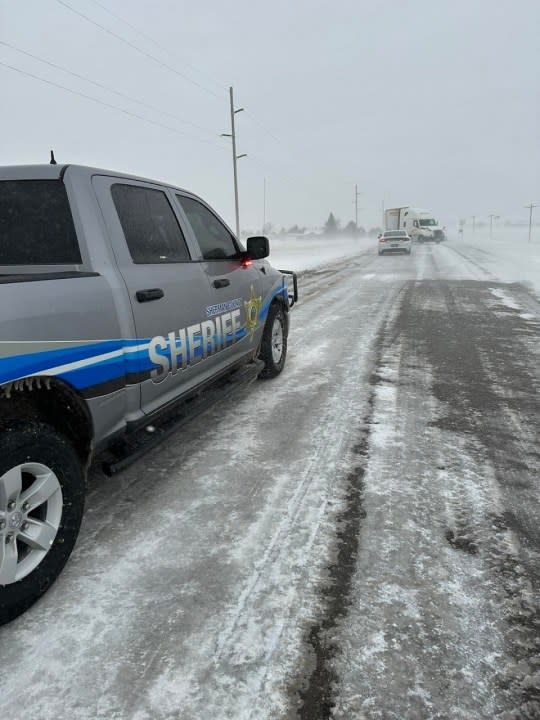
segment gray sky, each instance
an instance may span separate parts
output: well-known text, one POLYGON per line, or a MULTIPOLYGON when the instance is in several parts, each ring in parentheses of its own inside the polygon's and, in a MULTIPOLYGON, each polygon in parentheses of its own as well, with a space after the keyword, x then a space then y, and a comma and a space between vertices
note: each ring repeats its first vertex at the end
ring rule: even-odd
POLYGON ((234 84, 236 103, 250 112, 237 115, 238 150, 250 156, 239 161, 241 225, 257 229, 262 223, 263 177, 267 177, 268 218, 277 225, 322 224, 331 210, 344 222, 354 218, 354 183, 361 189, 359 224, 376 225, 383 198, 386 206, 409 204, 429 208, 446 223, 473 214, 481 216, 494 211, 515 219, 527 217, 522 205, 540 199, 540 3, 536 0, 451 0, 335 1, 251 0, 188 2, 176 0, 64 0, 68 4, 178 71, 169 70, 69 10, 57 0, 0 0, 0 40, 71 70, 159 109, 153 110, 81 81, 0 44, 0 61, 176 129, 177 133, 142 121, 1 67, 2 107, 1 164, 47 162, 49 148, 54 147, 58 161, 94 165, 167 180, 201 194, 233 225, 233 203, 230 141, 217 136, 229 130, 228 85, 234 84), (102 8, 109 9, 158 42, 160 48, 102 8))

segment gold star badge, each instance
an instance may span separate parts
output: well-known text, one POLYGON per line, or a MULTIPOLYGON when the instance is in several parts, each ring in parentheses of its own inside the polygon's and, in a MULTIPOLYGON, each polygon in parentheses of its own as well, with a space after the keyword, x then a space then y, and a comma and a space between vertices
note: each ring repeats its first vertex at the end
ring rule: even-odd
POLYGON ((254 288, 251 284, 250 297, 248 301, 244 301, 244 304, 246 316, 246 329, 250 336, 252 338, 256 329, 257 329, 259 322, 259 314, 263 298, 255 296, 254 288))

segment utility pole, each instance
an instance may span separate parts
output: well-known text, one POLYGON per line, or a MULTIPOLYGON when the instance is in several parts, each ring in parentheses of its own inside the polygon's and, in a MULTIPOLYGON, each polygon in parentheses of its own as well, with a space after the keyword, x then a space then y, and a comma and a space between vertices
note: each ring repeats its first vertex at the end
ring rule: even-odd
POLYGON ((358 229, 358 198, 362 193, 357 191, 357 184, 355 184, 355 221, 356 229, 358 229))
POLYGON ((237 238, 240 239, 239 203, 238 198, 237 160, 248 155, 244 153, 240 155, 236 155, 235 115, 245 109, 242 108, 234 109, 233 89, 232 85, 229 90, 230 94, 231 133, 222 133, 221 137, 231 137, 232 141, 233 165, 234 186, 235 206, 236 232, 237 238))
POLYGON ((262 235, 266 234, 265 233, 266 217, 266 177, 264 177, 263 186, 263 216, 262 235))
POLYGON ((492 232, 493 220, 494 218, 498 220, 499 216, 494 214, 491 214, 488 216, 490 220, 490 242, 492 239, 492 232))
POLYGON ((527 205, 524 207, 529 209, 529 223, 528 240, 529 244, 531 242, 532 224, 532 218, 533 208, 537 207, 540 205, 538 204, 529 204, 531 205, 527 205))

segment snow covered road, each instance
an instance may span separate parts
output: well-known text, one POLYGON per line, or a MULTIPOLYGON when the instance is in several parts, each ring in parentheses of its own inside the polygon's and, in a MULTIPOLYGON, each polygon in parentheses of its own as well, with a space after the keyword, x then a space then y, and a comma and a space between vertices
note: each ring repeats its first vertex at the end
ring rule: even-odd
POLYGON ((28 613, 0 631, 0 715, 10 717, 139 720, 402 719, 514 720, 540 717, 538 604, 540 543, 538 405, 540 304, 523 285, 501 283, 463 248, 450 245, 416 247, 412 256, 377 257, 373 246, 365 242, 351 258, 301 274, 301 301, 293 313, 288 363, 278 380, 257 383, 194 421, 112 481, 93 468, 84 527, 73 558, 52 590, 28 613))

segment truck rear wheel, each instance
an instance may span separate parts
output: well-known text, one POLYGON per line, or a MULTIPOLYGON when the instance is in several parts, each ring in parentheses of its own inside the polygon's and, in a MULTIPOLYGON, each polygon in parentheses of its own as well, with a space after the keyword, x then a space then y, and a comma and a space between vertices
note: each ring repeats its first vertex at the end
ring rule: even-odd
POLYGON ((48 590, 60 573, 68 559, 77 539, 84 509, 85 485, 84 470, 76 452, 65 438, 48 425, 35 421, 16 421, 2 428, 0 436, 0 625, 10 621, 25 611, 48 590))
POLYGON ((270 307, 266 323, 264 328, 260 354, 260 358, 264 361, 265 365, 259 376, 262 378, 272 378, 280 374, 285 364, 287 349, 287 324, 285 314, 281 305, 273 303, 270 307))

